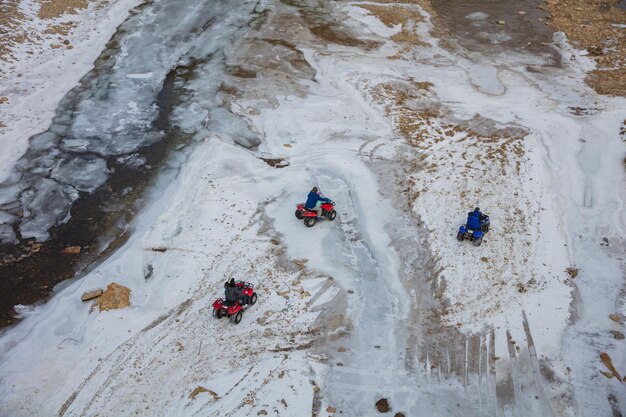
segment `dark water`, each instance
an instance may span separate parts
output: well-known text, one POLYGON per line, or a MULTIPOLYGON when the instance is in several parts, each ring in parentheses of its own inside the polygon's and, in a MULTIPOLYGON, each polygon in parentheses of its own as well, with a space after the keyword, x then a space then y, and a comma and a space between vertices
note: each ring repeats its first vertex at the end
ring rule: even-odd
POLYGON ((559 65, 560 60, 559 55, 550 48, 548 44, 552 41, 553 31, 546 23, 547 13, 539 9, 543 2, 538 0, 438 0, 433 2, 433 8, 443 24, 451 33, 461 46, 469 50, 486 53, 521 52, 528 52, 545 55, 548 60, 545 64, 552 65, 559 65), (499 25, 498 21, 505 21, 499 25))

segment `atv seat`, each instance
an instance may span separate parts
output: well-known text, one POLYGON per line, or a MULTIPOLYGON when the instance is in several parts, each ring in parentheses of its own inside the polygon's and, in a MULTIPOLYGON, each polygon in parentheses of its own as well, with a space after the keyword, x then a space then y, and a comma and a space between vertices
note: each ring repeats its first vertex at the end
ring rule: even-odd
POLYGON ((237 302, 237 300, 224 300, 223 305, 226 307, 230 307, 236 304, 237 302))
POLYGON ((317 211, 314 209, 310 209, 306 207, 302 207, 304 208, 304 211, 316 213, 317 211))

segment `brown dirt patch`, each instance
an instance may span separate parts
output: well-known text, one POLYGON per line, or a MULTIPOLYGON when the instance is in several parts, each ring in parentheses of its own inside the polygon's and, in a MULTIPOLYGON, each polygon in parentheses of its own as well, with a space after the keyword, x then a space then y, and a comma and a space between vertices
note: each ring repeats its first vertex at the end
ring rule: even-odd
POLYGON ((50 25, 49 27, 45 29, 44 33, 47 34, 55 34, 65 36, 67 36, 72 29, 76 27, 76 22, 65 22, 67 23, 62 23, 54 25, 50 25))
MULTIPOLYGON (((408 80, 404 82, 392 82, 382 83, 374 87, 372 94, 375 101, 384 105, 388 116, 392 119, 398 132, 404 136, 409 144, 422 150, 427 151, 441 142, 452 140, 466 142, 470 148, 480 147, 485 150, 471 158, 467 156, 467 161, 484 167, 496 164, 504 171, 506 167, 514 164, 519 173, 520 167, 519 161, 524 155, 523 139, 527 133, 520 128, 502 127, 478 115, 468 121, 458 122, 452 120, 448 111, 439 104, 437 98, 430 90, 430 83, 408 80)), ((435 170, 436 165, 425 168, 435 170)))
POLYGON ((550 14, 549 21, 552 27, 565 33, 570 41, 576 48, 585 49, 597 64, 597 69, 589 73, 585 81, 599 93, 617 96, 626 96, 626 31, 620 25, 626 25, 626 11, 619 8, 620 0, 598 0, 591 2, 587 0, 547 0, 545 8, 550 14))
POLYGON ((53 19, 61 16, 65 14, 77 14, 77 11, 86 8, 89 2, 88 0, 40 0, 40 8, 38 12, 38 17, 42 19, 53 19))
POLYGON ((367 4, 358 4, 358 6, 368 11, 375 16, 388 27, 392 27, 396 25, 405 25, 410 20, 417 22, 421 22, 423 19, 422 15, 416 10, 397 5, 387 6, 383 6, 367 4))
POLYGON ((402 25, 401 31, 391 37, 392 41, 417 45, 423 45, 424 43, 415 33, 409 22, 417 23, 423 21, 423 16, 417 9, 413 9, 395 4, 388 6, 382 6, 370 4, 358 4, 357 6, 369 11, 371 15, 375 16, 388 27, 392 27, 398 25, 402 25))
POLYGON ((14 44, 25 42, 28 38, 28 33, 22 28, 21 24, 26 18, 19 8, 19 2, 15 1, 11 1, 2 4, 2 13, 0 13, 0 60, 7 60, 15 57, 11 56, 11 51, 14 44))

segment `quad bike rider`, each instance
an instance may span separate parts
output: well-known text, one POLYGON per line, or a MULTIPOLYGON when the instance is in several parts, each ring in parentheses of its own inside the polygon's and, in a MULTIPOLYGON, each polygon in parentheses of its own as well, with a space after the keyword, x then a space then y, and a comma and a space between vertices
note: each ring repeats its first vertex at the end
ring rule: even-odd
POLYGON ((295 215, 297 219, 302 220, 307 227, 313 227, 319 219, 327 219, 332 221, 336 218, 337 214, 334 208, 334 202, 329 199, 322 196, 317 187, 314 187, 309 194, 305 203, 297 203, 296 208, 295 215))
POLYGON ((237 286, 235 283, 235 279, 231 278, 230 280, 225 282, 224 286, 225 290, 225 299, 228 304, 233 304, 237 301, 242 300, 242 288, 237 286))
POLYGON ((469 229, 476 230, 480 230, 484 232, 488 232, 489 226, 489 217, 480 211, 479 207, 475 207, 475 208, 472 212, 468 212, 468 217, 466 225, 469 229))
POLYGON ((242 281, 236 281, 232 278, 224 284, 225 292, 225 298, 221 299, 216 299, 213 304, 213 316, 219 319, 223 317, 229 317, 236 324, 240 323, 244 311, 250 306, 254 305, 257 300, 257 295, 254 289, 254 285, 248 282, 242 281))
POLYGON ((460 242, 468 238, 476 247, 481 245, 484 234, 489 231, 490 221, 488 216, 483 214, 477 206, 472 212, 469 212, 466 224, 461 226, 457 234, 457 238, 460 242))
POLYGON ((322 213, 322 207, 321 207, 324 202, 331 202, 331 200, 322 196, 317 187, 313 187, 309 193, 305 205, 306 210, 316 211, 318 219, 323 219, 326 217, 322 213))

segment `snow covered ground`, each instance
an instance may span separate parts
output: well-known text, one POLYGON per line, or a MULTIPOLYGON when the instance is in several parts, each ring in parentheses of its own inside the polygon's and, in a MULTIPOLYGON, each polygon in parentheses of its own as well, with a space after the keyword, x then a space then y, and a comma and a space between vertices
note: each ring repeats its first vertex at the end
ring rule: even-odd
POLYGON ((389 26, 359 5, 342 3, 302 9, 268 1, 254 7, 260 17, 232 43, 222 45, 230 75, 221 80, 225 107, 216 108, 208 93, 214 86, 215 64, 200 65, 187 87, 189 97, 174 114, 178 124, 193 131, 200 124, 207 138, 188 151, 180 172, 161 176, 144 211, 135 219, 130 240, 86 276, 62 286, 48 303, 21 310, 26 319, 0 337, 0 408, 10 415, 285 415, 376 415, 375 401, 387 397, 394 413, 436 416, 605 416, 626 408, 621 382, 603 376, 599 353, 609 352, 618 371, 626 369, 623 345, 609 331, 625 331, 608 314, 617 314, 623 320, 625 194, 623 158, 626 150, 618 135, 626 114, 625 100, 600 97, 582 83, 589 64, 557 36, 554 45, 565 57, 563 68, 544 66, 544 57, 520 53, 490 55, 442 48, 430 34, 429 16, 415 5, 403 5, 422 18, 389 26), (223 293, 222 282, 232 276, 254 282, 260 297, 238 325, 210 317, 210 302, 223 293), (294 207, 314 184, 337 203, 338 217, 308 229, 293 216, 294 207), (128 309, 97 313, 79 299, 82 293, 114 281, 132 288, 132 305, 128 309), (481 247, 455 240, 456 230, 476 204, 492 217, 492 228, 481 247), (311 16, 343 16, 342 24, 360 32, 359 43, 336 35, 322 41, 308 30, 311 16), (275 169, 259 157, 283 158, 288 166, 275 169))

